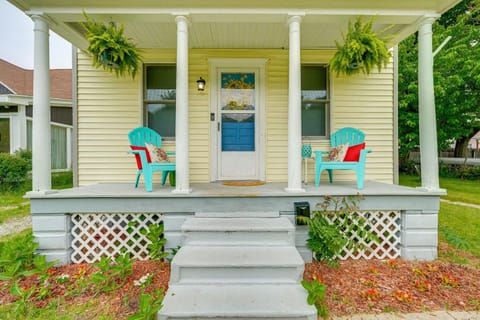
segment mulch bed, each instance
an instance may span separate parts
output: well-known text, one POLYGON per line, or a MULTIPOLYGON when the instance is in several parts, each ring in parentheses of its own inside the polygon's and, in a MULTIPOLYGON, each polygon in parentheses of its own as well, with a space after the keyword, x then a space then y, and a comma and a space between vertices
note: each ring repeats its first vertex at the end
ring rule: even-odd
MULTIPOLYGON (((457 310, 480 310, 480 269, 474 269, 461 265, 438 262, 427 263, 398 260, 381 261, 377 260, 349 260, 340 262, 338 269, 328 267, 324 264, 312 263, 306 265, 304 277, 307 280, 317 279, 327 285, 327 294, 326 303, 331 314, 336 316, 360 313, 403 312, 413 312, 444 309, 457 310)), ((53 279, 67 273, 71 279, 65 284, 55 284, 52 288, 52 297, 33 302, 40 308, 49 304, 54 297, 64 296, 65 304, 82 304, 96 296, 100 301, 103 309, 115 319, 124 319, 138 310, 139 294, 143 292, 151 292, 158 288, 167 289, 170 274, 168 263, 160 264, 155 261, 136 261, 133 266, 133 274, 129 276, 124 286, 110 293, 100 294, 87 286, 74 295, 68 295, 79 279, 84 279, 97 270, 90 264, 74 264, 50 269, 53 279), (149 273, 154 275, 152 285, 144 289, 134 285, 134 281, 149 273)), ((0 290, 0 304, 12 302, 13 298, 6 288, 0 290)), ((21 281, 21 287, 27 287, 39 282, 35 275, 21 281)), ((0 289, 6 282, 0 280, 0 289)), ((90 314, 92 320, 96 315, 90 314)))

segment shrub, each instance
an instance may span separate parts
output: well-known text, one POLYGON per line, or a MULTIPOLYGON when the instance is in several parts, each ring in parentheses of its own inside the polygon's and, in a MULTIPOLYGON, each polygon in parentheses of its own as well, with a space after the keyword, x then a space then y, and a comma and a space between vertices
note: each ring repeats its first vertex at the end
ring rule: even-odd
POLYGON ((20 188, 25 182, 27 178, 28 170, 28 162, 24 159, 18 156, 5 153, 0 153, 0 190, 4 191, 11 190, 16 190, 20 188))
POLYGON ((439 168, 439 175, 442 177, 452 178, 456 178, 464 180, 473 180, 480 179, 480 166, 473 166, 461 164, 462 165, 456 164, 450 164, 440 163, 439 168))
POLYGON ((31 171, 32 169, 32 153, 30 150, 24 149, 20 149, 16 151, 15 154, 16 155, 21 158, 27 161, 28 165, 28 171, 31 171))

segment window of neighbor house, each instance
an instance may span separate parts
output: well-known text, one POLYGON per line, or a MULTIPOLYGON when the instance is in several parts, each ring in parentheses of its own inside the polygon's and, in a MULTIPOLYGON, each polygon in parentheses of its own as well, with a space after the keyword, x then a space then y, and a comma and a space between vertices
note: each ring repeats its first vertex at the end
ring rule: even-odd
POLYGON ((175 137, 176 89, 176 65, 145 65, 144 89, 144 125, 158 132, 163 138, 170 139, 175 137))
POLYGON ((316 139, 327 138, 329 133, 329 96, 328 73, 327 67, 323 65, 305 65, 301 67, 301 89, 302 103, 301 107, 302 117, 302 136, 305 138, 311 138, 316 139))

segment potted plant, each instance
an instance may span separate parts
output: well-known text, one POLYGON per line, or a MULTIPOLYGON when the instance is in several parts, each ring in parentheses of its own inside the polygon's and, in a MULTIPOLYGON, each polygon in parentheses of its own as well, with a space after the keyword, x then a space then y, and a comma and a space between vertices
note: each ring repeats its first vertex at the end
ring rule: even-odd
POLYGON ((373 19, 366 23, 362 23, 362 17, 358 17, 354 23, 349 22, 348 26, 348 30, 346 35, 342 33, 343 45, 336 42, 337 51, 330 61, 330 69, 338 75, 341 74, 350 75, 360 73, 369 74, 372 68, 377 67, 380 72, 383 65, 386 66, 390 60, 391 54, 388 48, 389 40, 393 36, 384 34, 390 27, 385 28, 377 33, 372 31, 373 19))
POLYGON ((102 68, 107 71, 113 72, 118 76, 130 75, 133 79, 139 70, 142 60, 139 51, 131 39, 123 35, 124 28, 123 24, 119 26, 112 21, 106 24, 92 20, 84 13, 86 19, 86 23, 82 23, 82 26, 86 32, 85 36, 89 43, 87 51, 93 58, 93 66, 97 68, 102 68))

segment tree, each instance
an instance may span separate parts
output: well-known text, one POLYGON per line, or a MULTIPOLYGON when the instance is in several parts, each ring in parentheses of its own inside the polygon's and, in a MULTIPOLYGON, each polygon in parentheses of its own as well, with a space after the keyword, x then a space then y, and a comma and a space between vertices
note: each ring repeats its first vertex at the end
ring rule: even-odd
MULTIPOLYGON (((435 94, 439 150, 446 149, 455 140, 455 156, 465 156, 467 143, 473 135, 480 130, 480 0, 465 0, 450 11, 434 25, 433 43, 436 48, 447 36, 452 36, 451 41, 435 56, 434 68, 435 94)), ((399 121, 400 153, 401 157, 406 157, 409 151, 414 150, 418 144, 418 100, 417 63, 417 35, 415 34, 403 41, 399 47, 399 121)))

